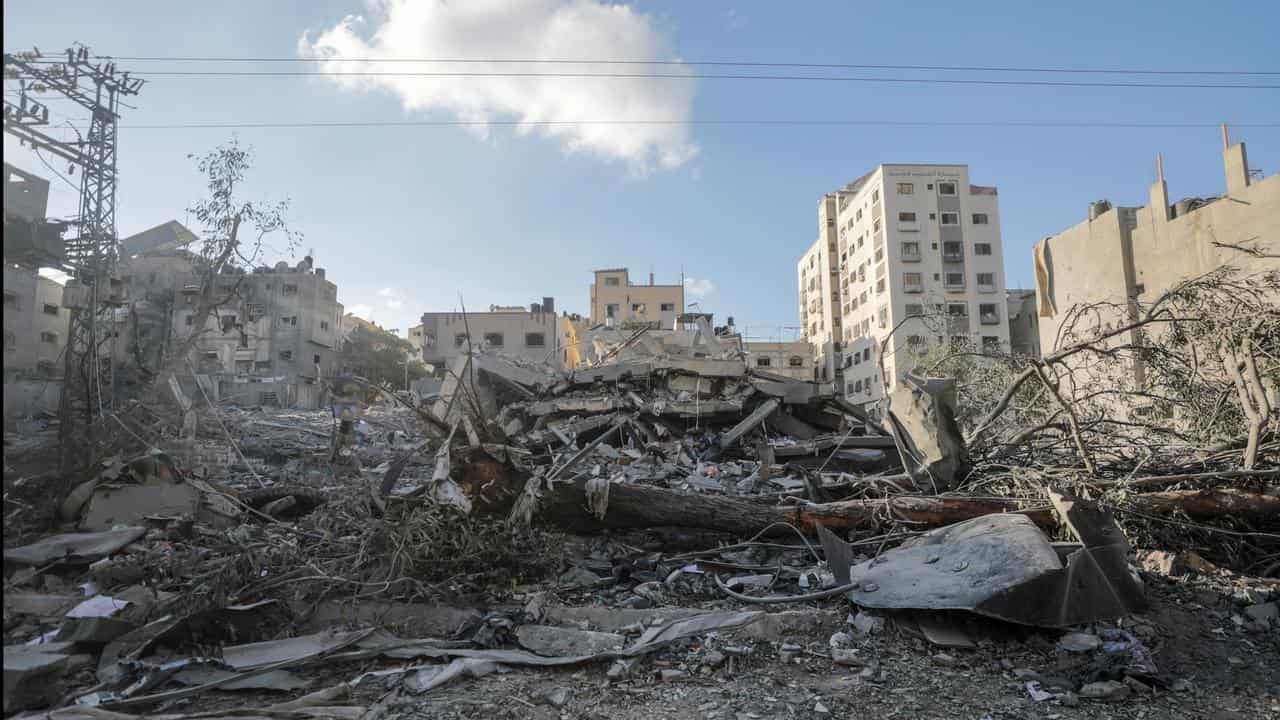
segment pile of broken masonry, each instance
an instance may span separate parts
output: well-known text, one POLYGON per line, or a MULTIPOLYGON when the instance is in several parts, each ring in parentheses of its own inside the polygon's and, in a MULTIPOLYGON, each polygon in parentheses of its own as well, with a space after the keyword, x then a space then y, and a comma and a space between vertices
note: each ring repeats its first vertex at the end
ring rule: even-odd
MULTIPOLYGON (((496 672, 583 666, 595 683, 641 686, 727 676, 766 653, 785 663, 827 662, 826 669, 880 687, 885 675, 865 645, 872 636, 919 637, 948 661, 1003 637, 1036 638, 1070 654, 1048 674, 1004 668, 1019 704, 1065 706, 1186 690, 1189 681, 1158 666, 1159 637, 1139 631, 1154 580, 1186 584, 1190 575, 1230 577, 1242 593, 1230 621, 1276 673, 1277 583, 1264 577, 1242 579, 1190 552, 1135 552, 1105 504, 1086 498, 1088 486, 1043 487, 1037 497, 993 497, 962 492, 977 472, 954 420, 954 390, 946 381, 909 379, 897 389, 882 427, 823 385, 750 370, 740 357, 711 343, 673 349, 636 334, 600 349, 591 368, 563 374, 483 352, 460 357, 436 395, 403 403, 393 396, 362 417, 370 432, 335 452, 331 414, 208 407, 196 428, 139 427, 132 459, 110 458, 76 486, 56 511, 65 532, 5 543, 5 712, 52 718, 192 717, 215 709, 254 708, 253 717, 388 717, 496 672), (833 607, 840 619, 807 645, 800 636, 833 607)), ((1265 468, 1245 516, 1260 531, 1276 530, 1280 496, 1265 468)), ((1202 492, 1153 492, 1145 510, 1186 521, 1208 506, 1202 492)), ((6 512, 31 505, 33 478, 10 480, 6 450, 6 512)), ((569 696, 551 691, 533 701, 560 709, 569 696)), ((838 705, 812 696, 803 702, 820 715, 838 705)), ((1274 685, 1256 708, 1280 708, 1274 685)), ((491 716, 495 705, 480 703, 477 716, 491 716)))

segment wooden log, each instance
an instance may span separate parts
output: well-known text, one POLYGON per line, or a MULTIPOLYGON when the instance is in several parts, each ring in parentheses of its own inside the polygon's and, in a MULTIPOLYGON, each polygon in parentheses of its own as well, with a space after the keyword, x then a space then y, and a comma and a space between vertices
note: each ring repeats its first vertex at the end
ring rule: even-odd
MULTIPOLYGON (((905 521, 920 527, 937 527, 997 512, 1017 512, 1019 508, 1017 501, 981 498, 903 496, 881 500, 853 500, 802 506, 784 506, 738 498, 679 492, 645 485, 615 484, 610 489, 608 507, 603 519, 598 519, 588 512, 583 480, 573 483, 558 484, 541 498, 538 517, 564 527, 580 531, 671 526, 728 532, 741 536, 754 535, 772 524, 783 522, 811 529, 820 525, 840 529, 879 529, 896 520, 905 521)), ((1039 510, 1026 513, 1044 528, 1053 528, 1057 521, 1050 510, 1039 510)))
POLYGON ((1206 519, 1227 516, 1239 516, 1270 520, 1280 525, 1280 495, 1269 495, 1232 488, 1214 488, 1199 490, 1183 490, 1147 493, 1130 496, 1129 504, 1136 510, 1158 514, 1167 514, 1180 511, 1194 519, 1206 519))

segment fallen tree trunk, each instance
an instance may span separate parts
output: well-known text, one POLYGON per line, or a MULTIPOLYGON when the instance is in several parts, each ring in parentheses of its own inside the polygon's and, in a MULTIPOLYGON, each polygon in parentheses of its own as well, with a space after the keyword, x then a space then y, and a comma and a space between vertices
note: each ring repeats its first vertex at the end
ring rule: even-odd
POLYGON ((1197 519, 1207 519, 1225 516, 1241 516, 1272 520, 1280 525, 1280 495, 1270 495, 1231 488, 1216 488, 1200 490, 1183 490, 1147 493, 1131 496, 1129 502, 1133 509, 1156 514, 1168 514, 1181 511, 1189 517, 1197 519))
MULTIPOLYGON (((880 529, 896 521, 925 527, 937 527, 994 513, 1020 511, 1017 501, 984 498, 903 496, 877 500, 851 500, 801 506, 780 506, 731 497, 685 493, 643 485, 613 484, 610 488, 607 508, 602 519, 589 512, 584 482, 557 484, 540 498, 538 517, 563 527, 580 531, 671 526, 720 531, 744 536, 756 534, 774 523, 787 523, 810 529, 820 526, 841 529, 880 529)), ((1056 527, 1056 519, 1050 510, 1025 511, 1042 528, 1056 527)))

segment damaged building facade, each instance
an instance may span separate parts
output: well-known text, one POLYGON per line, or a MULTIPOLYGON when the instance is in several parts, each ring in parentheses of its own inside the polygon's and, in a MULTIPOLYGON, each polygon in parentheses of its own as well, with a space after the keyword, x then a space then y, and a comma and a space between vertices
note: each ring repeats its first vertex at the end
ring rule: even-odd
MULTIPOLYGON (((1231 144, 1223 128, 1224 195, 1216 198, 1185 198, 1171 204, 1161 161, 1157 162, 1157 179, 1149 188, 1149 205, 1140 207, 1115 206, 1105 200, 1090 204, 1087 218, 1075 226, 1041 241, 1033 249, 1041 347, 1046 354, 1061 347, 1065 325, 1073 307, 1100 302, 1127 308, 1102 321, 1125 322, 1141 303, 1151 303, 1179 283, 1229 265, 1249 274, 1277 270, 1275 233, 1280 224, 1280 174, 1254 180, 1249 171, 1244 142, 1231 144)), ((1142 383, 1141 357, 1129 366, 1134 383, 1142 383)))
POLYGON ((791 341, 765 341, 745 340, 742 344, 749 367, 799 380, 812 380, 814 373, 814 354, 812 345, 803 340, 791 341))
POLYGON ((838 383, 849 400, 863 407, 879 401, 900 377, 915 365, 911 357, 937 345, 969 346, 986 351, 1007 351, 1010 346, 997 189, 969 184, 968 165, 885 164, 821 199, 818 208, 819 238, 801 258, 797 266, 802 334, 814 349, 816 379, 838 383), (884 361, 890 387, 882 387, 877 354, 891 332, 884 361))
POLYGON ((422 362, 438 367, 449 367, 456 358, 468 352, 468 338, 471 350, 481 350, 538 363, 547 363, 557 368, 563 368, 572 360, 567 352, 566 341, 572 334, 569 327, 571 319, 568 315, 557 316, 554 298, 544 297, 541 302, 531 303, 528 307, 491 305, 487 312, 426 312, 421 317, 421 325, 410 329, 411 342, 420 343, 422 362))
POLYGON ((590 287, 590 303, 589 322, 591 326, 603 325, 618 326, 648 325, 654 327, 672 328, 678 315, 685 311, 683 284, 673 285, 655 285, 655 277, 651 272, 648 285, 631 284, 628 268, 597 269, 594 273, 594 280, 590 287))
MULTIPOLYGON (((335 373, 343 308, 336 298, 337 287, 309 257, 294 265, 282 262, 240 273, 219 274, 214 294, 219 303, 200 332, 190 359, 195 375, 209 378, 204 385, 212 399, 247 405, 264 405, 316 409, 323 403, 323 378, 335 373)), ((124 359, 156 367, 163 356, 196 331, 198 300, 201 290, 198 257, 185 248, 196 237, 175 220, 121 241, 126 254, 119 271, 132 299, 120 333, 130 341, 118 344, 124 359)))
POLYGON ((63 285, 39 274, 40 267, 60 267, 65 257, 62 237, 67 224, 46 219, 50 182, 5 163, 4 168, 4 301, 3 312, 4 334, 4 410, 6 420, 36 412, 56 410, 62 366, 62 352, 67 340, 70 312, 63 304, 63 285))

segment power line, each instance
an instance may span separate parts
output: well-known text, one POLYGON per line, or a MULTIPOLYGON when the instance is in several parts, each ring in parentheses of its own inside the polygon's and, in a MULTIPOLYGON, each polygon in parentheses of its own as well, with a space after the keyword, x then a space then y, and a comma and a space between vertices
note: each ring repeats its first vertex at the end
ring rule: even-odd
MULTIPOLYGON (((1010 127, 1082 129, 1204 129, 1220 127, 1220 123, 1073 122, 1009 121, 944 121, 780 119, 691 119, 687 120, 579 120, 545 121, 497 120, 487 121, 461 120, 379 121, 324 121, 273 122, 235 121, 211 123, 185 123, 121 125, 120 129, 139 130, 195 129, 270 129, 325 128, 414 127, 520 126, 631 125, 685 125, 798 126, 964 127, 1010 127)), ((1268 123, 1230 123, 1233 128, 1280 128, 1280 122, 1268 123)))
POLYGON ((1038 73, 1079 74, 1180 75, 1226 76, 1237 75, 1280 75, 1280 71, 1232 70, 1169 70, 1165 69, 980 66, 826 63, 709 60, 705 61, 685 60, 600 59, 492 58, 488 59, 468 58, 338 58, 334 57, 312 58, 283 57, 183 56, 96 56, 100 59, 111 61, 168 62, 328 62, 333 61, 371 63, 543 64, 645 65, 660 66, 752 67, 879 70, 939 71, 1038 73))
POLYGON ((780 75, 709 73, 651 73, 517 72, 391 72, 345 71, 143 71, 131 70, 130 75, 141 78, 170 77, 185 79, 335 77, 456 78, 599 79, 741 80, 847 82, 891 84, 933 84, 974 86, 1100 87, 1164 89, 1280 89, 1280 85, 1251 84, 1079 81, 963 79, 951 78, 890 78, 819 75, 780 75))

